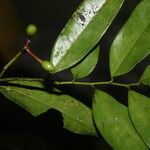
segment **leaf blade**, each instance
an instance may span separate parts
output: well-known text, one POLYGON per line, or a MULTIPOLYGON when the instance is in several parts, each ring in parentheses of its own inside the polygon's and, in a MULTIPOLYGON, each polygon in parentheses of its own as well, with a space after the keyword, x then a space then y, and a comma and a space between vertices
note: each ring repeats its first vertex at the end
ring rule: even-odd
POLYGON ((47 111, 49 109, 55 109, 61 112, 63 117, 64 125, 65 128, 75 133, 83 134, 92 135, 96 136, 96 132, 93 124, 91 110, 86 106, 80 102, 71 97, 67 95, 56 95, 52 94, 47 91, 45 91, 44 84, 40 82, 32 81, 22 81, 24 80, 17 81, 13 80, 15 81, 8 81, 7 83, 11 85, 4 86, 0 85, 0 92, 2 93, 9 99, 25 109, 33 115, 36 116, 47 111), (76 124, 76 127, 73 125, 76 124))
POLYGON ((133 91, 129 91, 129 113, 132 121, 137 131, 143 140, 147 145, 150 149, 150 131, 149 133, 150 125, 150 98, 147 97, 143 95, 133 91))
POLYGON ((97 90, 96 91, 93 103, 93 114, 95 122, 100 132, 106 140, 112 147, 113 149, 118 150, 136 149, 137 150, 147 150, 147 148, 136 132, 130 120, 128 114, 128 108, 118 102, 112 97, 104 92, 97 90))
POLYGON ((110 53, 110 64, 111 76, 113 77, 121 75, 126 73, 133 69, 135 66, 137 64, 149 54, 150 54, 150 43, 149 45, 150 37, 149 38, 150 30, 150 15, 149 17, 150 9, 150 4, 148 0, 143 0, 136 8, 133 12, 129 19, 120 31, 116 37, 112 45, 110 53))
POLYGON ((93 53, 91 53, 78 65, 71 69, 71 71, 75 80, 76 79, 82 78, 90 74, 94 69, 97 63, 99 54, 99 47, 95 48, 92 52, 93 53))
POLYGON ((121 6, 123 2, 123 0, 85 0, 79 7, 75 12, 60 34, 60 36, 58 37, 52 50, 52 54, 50 60, 53 65, 55 68, 53 72, 57 72, 63 70, 72 66, 75 64, 85 56, 96 44, 100 39, 116 15, 121 6), (101 25, 98 27, 97 29, 97 25, 101 25))
POLYGON ((140 79, 140 83, 142 83, 146 85, 150 86, 150 64, 145 70, 140 79))

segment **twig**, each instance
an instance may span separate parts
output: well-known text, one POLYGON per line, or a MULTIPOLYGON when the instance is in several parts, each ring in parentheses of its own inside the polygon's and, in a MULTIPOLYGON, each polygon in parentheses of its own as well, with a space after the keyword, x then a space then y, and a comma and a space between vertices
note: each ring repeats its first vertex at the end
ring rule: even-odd
POLYGON ((12 64, 14 64, 18 58, 22 55, 22 51, 20 51, 15 55, 17 56, 13 56, 15 57, 9 61, 4 67, 0 74, 0 77, 1 79, 4 74, 12 64))

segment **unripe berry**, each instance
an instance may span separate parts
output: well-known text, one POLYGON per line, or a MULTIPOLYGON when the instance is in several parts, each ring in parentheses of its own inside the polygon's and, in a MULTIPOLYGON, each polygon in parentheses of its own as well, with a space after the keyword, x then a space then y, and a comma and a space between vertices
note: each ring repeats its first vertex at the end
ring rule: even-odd
POLYGON ((29 24, 26 29, 26 32, 28 36, 34 36, 37 32, 38 29, 37 29, 36 25, 32 24, 29 24))
POLYGON ((53 67, 52 63, 46 60, 45 60, 41 62, 41 65, 44 70, 50 72, 52 72, 54 67, 53 67))

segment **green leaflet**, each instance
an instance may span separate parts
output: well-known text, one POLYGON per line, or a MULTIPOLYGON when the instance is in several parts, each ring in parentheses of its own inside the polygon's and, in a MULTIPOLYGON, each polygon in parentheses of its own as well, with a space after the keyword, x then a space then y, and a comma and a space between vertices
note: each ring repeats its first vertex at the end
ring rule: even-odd
POLYGON ((115 150, 148 150, 148 149, 136 132, 130 120, 127 107, 123 105, 118 102, 111 96, 106 93, 96 89, 93 102, 93 112, 94 120, 99 130, 102 135, 106 140, 112 147, 115 150))
POLYGON ((54 67, 53 73, 63 70, 72 66, 75 64, 85 56, 96 44, 100 39, 107 29, 119 10, 123 2, 123 0, 84 0, 82 4, 79 7, 74 13, 71 18, 62 31, 56 41, 54 46, 52 50, 51 58, 50 60, 54 67))
POLYGON ((129 94, 129 112, 132 122, 138 133, 150 149, 150 98, 147 97, 143 95, 133 91, 130 91, 129 94))
POLYGON ((0 85, 0 92, 2 93, 9 99, 17 104, 22 107, 33 115, 36 116, 47 111, 49 109, 53 108, 61 112, 63 117, 64 124, 64 128, 65 128, 75 133, 83 134, 92 135, 96 136, 96 132, 93 123, 92 119, 91 110, 86 106, 80 102, 71 97, 67 95, 55 95, 53 94, 49 91, 44 91, 44 86, 42 82, 34 81, 24 81, 23 79, 19 81, 16 80, 7 82, 12 84, 11 85, 5 86, 0 85))
POLYGON ((112 45, 110 53, 110 65, 111 75, 112 77, 121 75, 126 73, 133 69, 137 63, 138 63, 143 59, 149 54, 150 54, 150 15, 150 1, 148 0, 142 0, 142 1, 137 7, 134 11, 131 16, 127 22, 123 27, 119 33, 116 37, 112 45))
POLYGON ((141 78, 140 77, 140 82, 146 85, 149 85, 150 87, 150 64, 145 70, 141 78))
POLYGON ((79 64, 73 68, 71 70, 75 80, 76 79, 82 78, 90 74, 94 69, 97 63, 99 54, 99 47, 95 48, 97 49, 93 49, 95 50, 91 52, 93 53, 91 53, 79 64))

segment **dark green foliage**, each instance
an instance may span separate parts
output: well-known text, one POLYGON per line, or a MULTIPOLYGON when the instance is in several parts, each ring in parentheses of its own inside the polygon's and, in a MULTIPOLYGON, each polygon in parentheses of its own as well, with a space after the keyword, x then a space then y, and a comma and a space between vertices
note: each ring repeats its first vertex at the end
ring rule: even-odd
MULTIPOLYGON (((64 128, 76 133, 88 135, 97 136, 96 127, 108 143, 116 150, 148 150, 150 147, 150 98, 136 92, 130 90, 130 86, 139 86, 143 84, 150 86, 150 65, 146 68, 138 83, 115 83, 113 79, 117 76, 123 75, 129 72, 140 62, 147 56, 150 54, 150 0, 142 0, 132 13, 128 20, 124 25, 115 38, 110 49, 110 65, 111 81, 87 83, 88 82, 62 81, 63 82, 55 81, 48 90, 45 86, 43 79, 15 79, 11 78, 7 79, 3 78, 0 79, 0 92, 6 96, 9 99, 29 112, 34 116, 41 114, 52 108, 58 110, 63 115, 64 128), (94 87, 94 92, 92 110, 88 107, 76 99, 68 95, 60 93, 60 90, 56 89, 54 85, 63 85, 65 84, 86 85, 94 87), (128 107, 118 102, 115 98, 104 92, 95 89, 94 85, 103 85, 103 84, 119 86, 128 88, 128 107)), ((99 46, 96 45, 108 28, 122 6, 123 0, 85 0, 74 13, 58 37, 52 50, 50 61, 45 61, 41 64, 45 70, 54 74, 69 68, 73 75, 74 79, 79 79, 87 76, 94 70, 99 58, 99 46)), ((2 76, 7 68, 4 68, 0 76, 2 76)))

